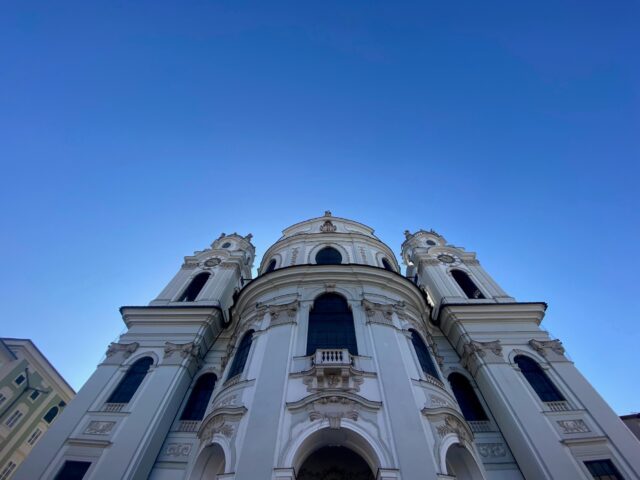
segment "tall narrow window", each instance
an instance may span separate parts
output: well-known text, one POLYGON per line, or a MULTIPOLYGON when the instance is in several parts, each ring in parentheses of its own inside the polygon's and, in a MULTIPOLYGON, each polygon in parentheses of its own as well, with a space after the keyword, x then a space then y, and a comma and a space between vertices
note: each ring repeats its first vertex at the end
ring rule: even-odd
POLYGON ((53 480, 82 480, 89 468, 91 464, 90 462, 76 461, 65 461, 63 466, 53 480))
POLYGON ((311 355, 318 349, 348 349, 352 355, 357 355, 357 346, 352 313, 347 302, 342 296, 330 292, 317 297, 309 314, 307 348, 307 355, 311 355))
POLYGON ((480 402, 477 397, 473 388, 466 377, 458 373, 452 373, 448 378, 455 397, 462 411, 464 418, 469 421, 482 421, 489 420, 480 402))
POLYGON ((466 272, 459 270, 452 270, 451 273, 453 277, 469 299, 484 299, 485 297, 480 290, 471 279, 466 272))
POLYGON ((149 369, 153 362, 152 358, 148 357, 144 357, 134 362, 107 401, 107 403, 128 403, 135 393, 144 379, 149 369))
POLYGON ((180 297, 178 301, 184 302, 188 302, 195 301, 201 291, 209 278, 210 274, 206 272, 202 272, 192 279, 192 280, 188 286, 184 291, 180 297))
POLYGON ((60 409, 56 406, 50 408, 44 416, 43 419, 49 424, 53 421, 58 414, 60 409))
POLYGON ((274 271, 276 267, 276 260, 274 259, 272 259, 269 263, 264 273, 268 273, 274 271))
POLYGON ((564 401, 564 398, 542 369, 535 361, 528 357, 523 355, 519 355, 514 358, 514 360, 531 386, 539 397, 543 402, 564 401))
POLYGON ((182 420, 187 420, 198 421, 203 419, 206 409, 217 379, 216 375, 212 373, 207 373, 198 378, 180 418, 182 420))
POLYGON ((0 480, 7 480, 11 475, 18 465, 13 461, 9 461, 5 466, 0 473, 0 480))
POLYGON ((419 334, 414 330, 410 330, 411 334, 411 340, 413 345, 420 364, 423 371, 426 374, 439 379, 439 376, 430 354, 426 345, 419 334))
POLYGON ((586 460, 585 465, 595 480, 622 480, 624 479, 610 459, 603 460, 587 461, 586 460))
POLYGON ((19 420, 23 417, 24 413, 19 410, 15 410, 7 419, 4 424, 10 428, 11 428, 17 424, 19 420))
POLYGON ((316 264, 323 265, 334 265, 342 263, 342 256, 338 250, 332 247, 325 247, 319 251, 316 255, 316 264))
POLYGON ((389 271, 395 272, 393 271, 395 271, 393 267, 391 265, 389 261, 385 258, 382 259, 383 268, 389 271))
POLYGON ((227 378, 229 379, 243 372, 249 353, 251 346, 252 342, 253 330, 249 330, 243 337, 239 345, 232 364, 227 378))

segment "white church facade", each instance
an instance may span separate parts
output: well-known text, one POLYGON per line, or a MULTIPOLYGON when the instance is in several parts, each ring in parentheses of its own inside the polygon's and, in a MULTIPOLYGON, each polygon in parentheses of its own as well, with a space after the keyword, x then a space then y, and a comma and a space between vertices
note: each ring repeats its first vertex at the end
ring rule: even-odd
POLYGON ((519 302, 507 294, 482 267, 474 254, 450 245, 435 231, 406 232, 401 254, 407 270, 403 276, 392 250, 378 239, 369 226, 327 214, 286 228, 281 238, 266 251, 255 279, 250 276, 255 254, 250 235, 223 234, 207 249, 190 256, 159 296, 148 305, 120 308, 127 331, 108 347, 104 360, 12 478, 18 480, 141 479, 164 480, 507 480, 640 479, 640 443, 565 355, 563 345, 540 328, 546 304, 519 302))

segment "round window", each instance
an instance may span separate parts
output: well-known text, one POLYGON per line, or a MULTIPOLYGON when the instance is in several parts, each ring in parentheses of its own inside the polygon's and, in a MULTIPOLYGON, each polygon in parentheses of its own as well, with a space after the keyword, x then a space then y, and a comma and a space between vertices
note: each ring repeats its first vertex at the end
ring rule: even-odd
POLYGON ((436 245, 436 242, 430 239, 429 238, 426 242, 427 245, 434 246, 436 245))
POLYGON ((227 242, 225 242, 222 246, 222 248, 229 248, 231 245, 231 243, 227 242))

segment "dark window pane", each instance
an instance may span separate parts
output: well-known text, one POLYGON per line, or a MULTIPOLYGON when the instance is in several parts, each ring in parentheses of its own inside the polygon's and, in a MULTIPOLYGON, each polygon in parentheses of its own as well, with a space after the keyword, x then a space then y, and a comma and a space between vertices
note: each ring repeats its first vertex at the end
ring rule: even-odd
POLYGON ((276 267, 276 260, 274 259, 272 259, 269 263, 264 273, 268 273, 274 271, 276 267))
POLYGON ((197 297, 206 283, 210 275, 209 273, 204 272, 199 274, 193 279, 189 285, 185 290, 179 299, 179 301, 186 302, 195 301, 197 297))
POLYGON ((55 407, 50 408, 48 412, 44 415, 43 419, 48 423, 51 423, 55 417, 56 417, 59 411, 59 407, 53 406, 55 407))
POLYGON ((410 330, 411 334, 411 339, 418 358, 419 362, 424 373, 439 379, 439 376, 427 347, 422 339, 418 333, 414 330, 410 330))
POLYGON ((248 356, 251 346, 252 340, 253 330, 251 330, 245 334, 241 341, 235 356, 227 378, 231 378, 241 373, 244 369, 248 356))
POLYGON ((23 384, 22 383, 25 381, 26 377, 22 374, 21 374, 14 380, 17 385, 23 384))
POLYGON ((451 273, 453 277, 469 299, 484 299, 485 297, 479 289, 471 279, 466 273, 460 270, 452 270, 451 273))
POLYGON ((84 476, 88 470, 91 464, 90 462, 74 461, 65 461, 63 466, 56 476, 54 480, 82 480, 84 476))
POLYGON ((137 360, 129 369, 123 378, 109 398, 107 402, 110 403, 128 403, 131 399, 139 387, 153 362, 150 357, 144 357, 144 358, 137 360))
POLYGON ((339 295, 330 293, 319 296, 315 301, 309 316, 307 347, 307 355, 311 355, 318 349, 347 348, 352 355, 357 355, 357 346, 352 313, 345 299, 339 295))
POLYGON ((587 468, 592 475, 594 479, 599 480, 624 480, 622 476, 610 459, 605 460, 587 461, 586 460, 585 464, 587 468))
POLYGON ((322 265, 333 265, 342 263, 342 256, 339 251, 334 248, 330 247, 325 247, 319 251, 316 255, 316 263, 322 265))
POLYGON ((473 388, 466 377, 457 373, 452 373, 448 378, 457 401, 466 420, 471 421, 478 421, 489 420, 473 388))
POLYGON ((216 383, 216 376, 210 372, 201 376, 196 383, 190 395, 184 410, 181 416, 181 420, 202 420, 204 416, 208 403, 216 383))
POLYGON ((395 271, 393 267, 391 265, 389 261, 385 258, 383 258, 382 261, 383 266, 386 270, 391 271, 395 271))
POLYGON ((565 400, 558 390, 541 368, 535 361, 523 355, 517 355, 514 360, 522 372, 526 379, 542 401, 546 402, 557 401, 563 401, 565 400))

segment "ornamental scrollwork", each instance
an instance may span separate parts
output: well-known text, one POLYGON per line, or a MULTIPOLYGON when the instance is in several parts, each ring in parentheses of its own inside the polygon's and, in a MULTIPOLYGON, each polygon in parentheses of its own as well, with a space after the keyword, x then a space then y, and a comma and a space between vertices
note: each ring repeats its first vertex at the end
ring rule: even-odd
POLYGON ((106 352, 106 356, 110 357, 114 355, 119 352, 123 352, 124 359, 127 358, 133 354, 137 350, 139 346, 139 342, 126 343, 122 343, 112 342, 108 347, 106 352))
POLYGON ((170 342, 165 342, 164 354, 164 358, 171 357, 175 352, 179 352, 182 358, 186 358, 190 356, 197 358, 200 353, 200 349, 199 345, 194 342, 183 344, 178 344, 170 342))
POLYGON ((547 356, 547 349, 548 349, 559 355, 562 355, 566 352, 560 340, 552 340, 544 341, 532 339, 528 343, 536 352, 545 357, 547 356))

